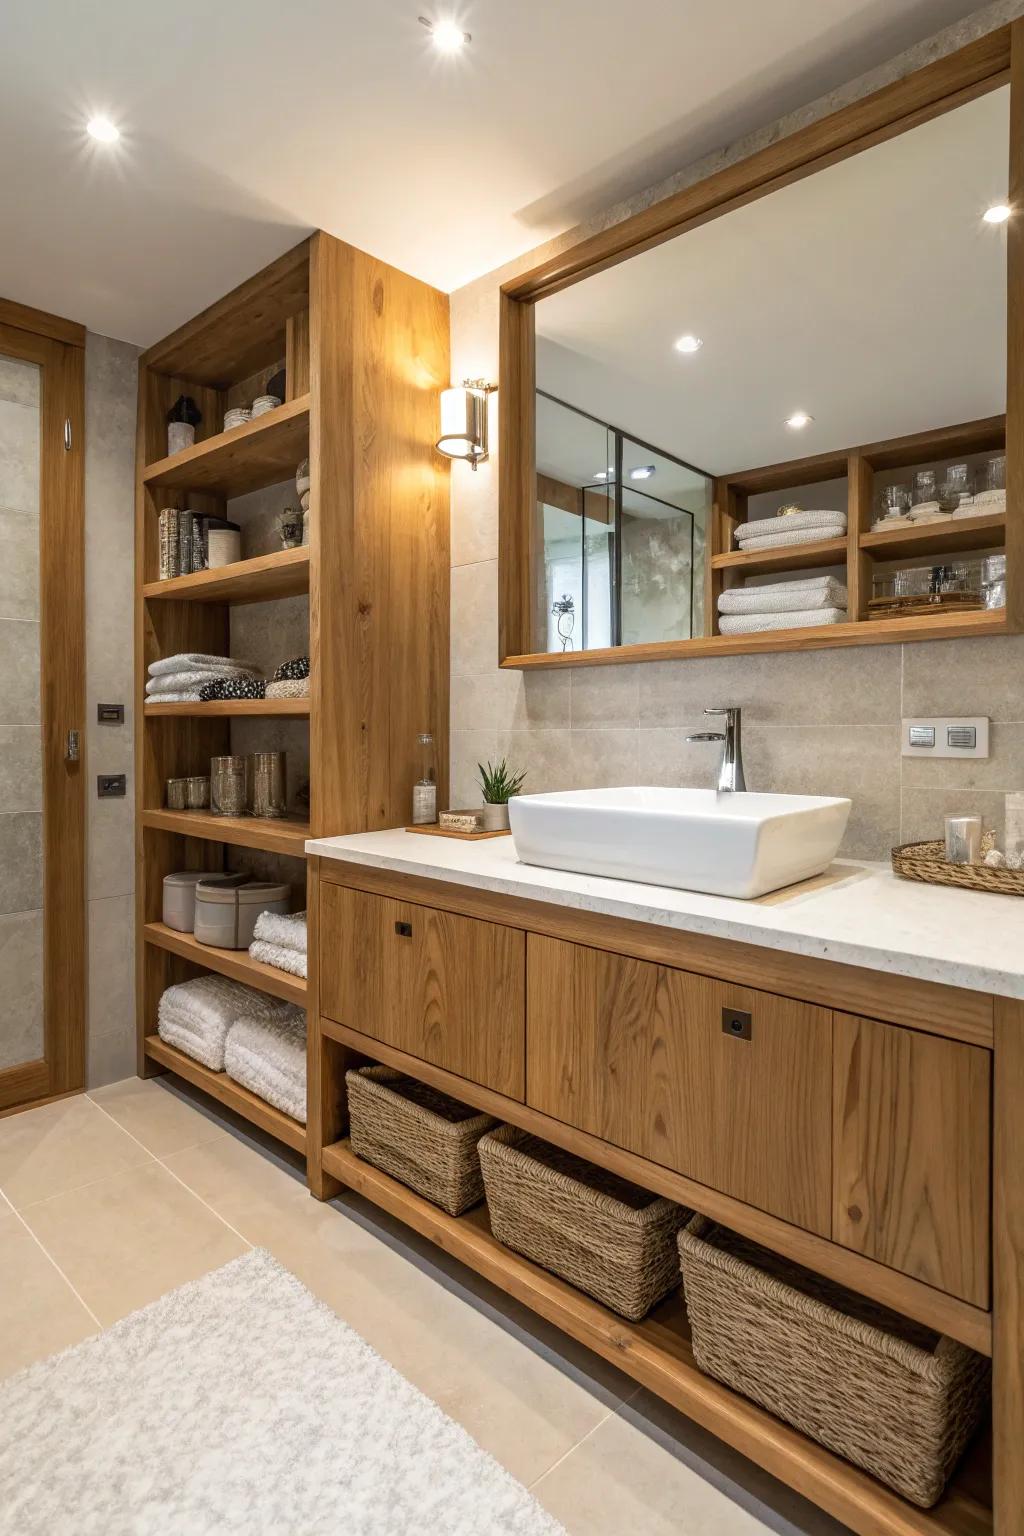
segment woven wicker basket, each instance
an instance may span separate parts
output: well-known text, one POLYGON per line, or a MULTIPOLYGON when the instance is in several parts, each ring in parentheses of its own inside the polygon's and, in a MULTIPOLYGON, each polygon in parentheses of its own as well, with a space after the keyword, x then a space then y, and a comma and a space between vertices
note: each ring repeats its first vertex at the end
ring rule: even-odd
MULTIPOLYGON (((891 850, 892 867, 896 874, 906 879, 1008 895, 1024 896, 1024 872, 978 864, 969 865, 953 864, 946 861, 944 841, 934 840, 897 846, 891 850)), ((982 842, 983 854, 994 847, 994 836, 986 832, 982 842)))
POLYGON ((915 1504, 927 1508, 936 1503, 955 1464, 976 1427, 987 1400, 989 1362, 960 1344, 941 1337, 696 1215, 678 1238, 694 1355, 698 1366, 886 1483, 915 1504))
POLYGON ((455 1216, 484 1199, 483 1181, 476 1149, 480 1137, 499 1122, 397 1071, 382 1065, 347 1071, 351 1147, 356 1155, 402 1182, 455 1216))
POLYGON ((481 1139, 479 1147, 492 1230, 500 1242, 570 1282, 626 1318, 637 1321, 679 1283, 679 1266, 674 1235, 691 1214, 669 1200, 657 1197, 507 1124, 481 1139))

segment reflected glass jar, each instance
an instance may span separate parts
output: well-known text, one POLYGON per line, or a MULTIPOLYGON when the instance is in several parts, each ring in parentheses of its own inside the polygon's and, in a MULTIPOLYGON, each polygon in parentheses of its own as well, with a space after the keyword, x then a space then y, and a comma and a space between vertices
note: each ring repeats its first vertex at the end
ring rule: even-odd
POLYGON ((213 815, 240 817, 246 813, 246 759, 242 756, 235 755, 211 758, 210 789, 210 810, 213 815))
POLYGON ((250 808, 253 816, 268 818, 283 818, 286 814, 286 754, 278 751, 251 753, 250 758, 251 803, 250 808))

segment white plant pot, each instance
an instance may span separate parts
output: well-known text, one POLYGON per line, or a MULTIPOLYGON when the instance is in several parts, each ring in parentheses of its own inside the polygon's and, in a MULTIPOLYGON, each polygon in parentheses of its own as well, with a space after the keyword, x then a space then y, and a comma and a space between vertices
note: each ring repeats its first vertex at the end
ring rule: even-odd
POLYGON ((483 803, 483 826, 485 831, 509 831, 509 809, 507 803, 483 803))
POLYGON ((168 456, 173 455, 193 445, 195 440, 195 428, 191 423, 174 421, 168 423, 168 456))

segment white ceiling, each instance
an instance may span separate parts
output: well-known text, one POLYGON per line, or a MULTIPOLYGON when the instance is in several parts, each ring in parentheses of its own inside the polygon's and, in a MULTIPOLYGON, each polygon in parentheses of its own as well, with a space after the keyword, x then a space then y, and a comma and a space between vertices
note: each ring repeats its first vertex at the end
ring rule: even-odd
MULTIPOLYGON (((713 473, 726 473, 998 414, 1005 410, 1006 228, 982 222, 984 210, 1007 197, 1009 88, 1005 86, 932 121, 711 222, 537 304, 539 386, 713 473), (680 356, 672 344, 686 332, 704 339, 699 353, 680 356), (798 408, 815 418, 803 431, 788 431, 783 421, 798 408)), ((589 479, 601 464, 601 447, 567 432, 558 458, 539 433, 548 472, 589 479)))
POLYGON ((0 13, 0 184, 0 295, 78 318, 97 331, 146 345, 319 226, 449 290, 739 135, 834 87, 974 9, 976 0, 690 0, 452 0, 179 0, 171 6, 136 0, 9 0, 0 13), (474 37, 470 48, 455 60, 437 57, 416 17, 454 13, 474 37), (94 111, 109 114, 124 132, 113 151, 85 139, 83 123, 94 111))

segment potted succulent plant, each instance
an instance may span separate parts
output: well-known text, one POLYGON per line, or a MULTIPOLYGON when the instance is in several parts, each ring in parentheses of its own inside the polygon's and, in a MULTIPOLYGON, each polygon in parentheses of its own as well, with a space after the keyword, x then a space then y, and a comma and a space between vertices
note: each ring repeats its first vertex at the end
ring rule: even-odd
POLYGON ((180 395, 167 414, 168 432, 168 454, 172 455, 193 445, 195 437, 195 428, 202 420, 202 415, 192 397, 180 395))
POLYGON ((520 793, 526 777, 526 772, 513 773, 508 767, 507 760, 503 758, 496 764, 478 764, 479 780, 483 795, 483 817, 484 829, 488 831, 509 830, 508 800, 520 793))

